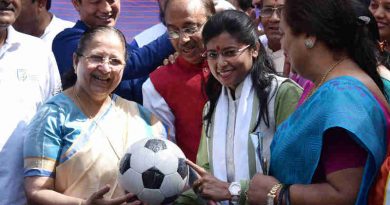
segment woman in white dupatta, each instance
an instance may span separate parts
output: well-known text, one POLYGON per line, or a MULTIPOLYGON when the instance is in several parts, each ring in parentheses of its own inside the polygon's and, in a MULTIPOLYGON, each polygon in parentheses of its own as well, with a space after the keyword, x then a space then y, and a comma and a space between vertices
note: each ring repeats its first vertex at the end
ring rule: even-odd
POLYGON ((202 35, 207 49, 205 53, 212 75, 209 79, 206 89, 209 100, 204 109, 204 119, 202 136, 196 163, 202 167, 189 163, 201 176, 194 184, 193 188, 202 198, 227 204, 228 202, 244 204, 245 200, 244 192, 247 188, 248 182, 254 174, 258 172, 267 174, 269 158, 270 144, 277 126, 293 112, 295 108, 302 91, 300 87, 288 79, 275 75, 272 63, 258 39, 255 27, 248 16, 242 12, 230 10, 216 14, 205 24, 202 35))
POLYGON ((99 27, 87 31, 81 39, 78 47, 74 56, 74 70, 70 75, 71 82, 64 81, 64 92, 53 97, 40 108, 30 126, 30 131, 26 139, 24 148, 25 176, 25 189, 29 204, 107 204, 118 205, 133 201, 129 204, 140 204, 131 192, 126 194, 118 184, 117 179, 119 161, 130 144, 142 138, 154 136, 166 136, 163 124, 141 106, 126 100, 112 93, 121 80, 127 56, 124 35, 115 28, 107 27, 99 27))

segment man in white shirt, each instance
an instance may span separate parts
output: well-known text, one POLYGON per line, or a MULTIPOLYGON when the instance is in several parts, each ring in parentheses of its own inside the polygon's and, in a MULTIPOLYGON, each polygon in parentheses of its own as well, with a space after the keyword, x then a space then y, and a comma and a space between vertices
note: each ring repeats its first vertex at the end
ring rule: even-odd
POLYGON ((266 0, 258 1, 254 0, 253 2, 257 2, 254 5, 260 9, 261 7, 260 16, 260 21, 263 26, 265 35, 267 38, 267 45, 265 45, 267 52, 273 60, 275 67, 276 72, 281 75, 283 74, 283 70, 285 58, 283 50, 281 49, 281 45, 280 41, 282 36, 279 27, 280 20, 281 16, 280 17, 284 4, 284 0, 266 0))
POLYGON ((0 205, 21 205, 26 203, 23 186, 23 143, 27 125, 40 105, 47 99, 59 91, 60 87, 60 80, 58 70, 55 63, 51 63, 54 59, 53 54, 46 49, 39 49, 46 46, 41 40, 31 36, 17 32, 11 25, 15 20, 20 12, 21 0, 10 0, 6 1, 0 1, 0 93, 2 97, 0 104, 0 187, 4 187, 0 193, 0 205))
POLYGON ((51 51, 52 42, 55 36, 60 32, 67 28, 73 27, 75 23, 61 19, 57 17, 49 11, 51 6, 51 0, 22 0, 22 5, 20 14, 15 22, 13 26, 17 31, 31 35, 42 39, 46 43, 51 51))

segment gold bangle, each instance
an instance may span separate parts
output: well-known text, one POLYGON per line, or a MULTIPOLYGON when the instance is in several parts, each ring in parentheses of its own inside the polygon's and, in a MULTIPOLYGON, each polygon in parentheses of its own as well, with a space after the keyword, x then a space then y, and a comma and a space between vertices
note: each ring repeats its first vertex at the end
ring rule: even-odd
POLYGON ((274 205, 274 201, 276 196, 277 191, 283 187, 284 186, 280 183, 276 184, 270 189, 270 190, 267 195, 267 205, 274 205))

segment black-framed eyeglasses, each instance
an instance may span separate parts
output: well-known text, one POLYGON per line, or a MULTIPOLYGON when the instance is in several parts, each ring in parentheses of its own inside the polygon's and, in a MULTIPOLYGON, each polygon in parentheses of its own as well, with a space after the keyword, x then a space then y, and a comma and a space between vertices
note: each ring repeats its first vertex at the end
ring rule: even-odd
POLYGON ((276 13, 276 14, 279 18, 281 15, 282 11, 284 7, 284 5, 278 5, 280 6, 270 7, 263 7, 260 11, 260 16, 264 18, 268 18, 271 17, 274 13, 275 11, 276 13))
POLYGON ((112 68, 116 68, 114 69, 121 68, 122 68, 125 63, 124 61, 118 58, 111 58, 107 56, 95 55, 90 55, 76 54, 78 55, 85 58, 88 62, 89 63, 94 66, 101 66, 105 64, 109 65, 112 68))
POLYGON ((179 39, 181 34, 187 37, 189 37, 201 31, 202 28, 206 22, 202 23, 204 24, 196 25, 192 25, 178 30, 174 30, 168 29, 168 33, 169 39, 179 39))
POLYGON ((228 60, 235 57, 236 57, 240 55, 247 49, 251 46, 249 45, 247 45, 241 48, 232 47, 224 49, 219 52, 215 50, 208 50, 203 53, 202 56, 203 57, 207 58, 207 60, 212 61, 217 60, 220 54, 225 60, 228 60))

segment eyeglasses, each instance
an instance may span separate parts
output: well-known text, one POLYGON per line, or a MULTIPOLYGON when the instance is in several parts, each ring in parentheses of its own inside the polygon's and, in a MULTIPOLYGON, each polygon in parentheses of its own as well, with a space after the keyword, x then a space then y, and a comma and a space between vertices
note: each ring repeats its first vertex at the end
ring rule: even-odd
POLYGON ((265 7, 260 10, 260 16, 264 18, 268 18, 272 16, 274 13, 275 11, 276 13, 276 14, 279 18, 281 15, 281 13, 284 7, 284 5, 278 5, 280 6, 272 7, 265 7))
POLYGON ((226 60, 236 57, 242 54, 246 49, 250 47, 250 45, 246 45, 245 47, 241 48, 235 48, 233 47, 225 49, 219 52, 218 52, 214 50, 208 50, 203 53, 202 56, 207 58, 207 60, 213 61, 218 59, 219 55, 221 55, 226 60))
POLYGON ((187 37, 189 37, 199 32, 205 23, 204 23, 200 25, 194 25, 177 30, 168 30, 169 39, 176 39, 180 38, 180 34, 185 35, 187 37))
POLYGON ((104 64, 108 64, 111 68, 118 69, 122 68, 125 63, 125 62, 118 58, 111 58, 107 56, 93 55, 85 56, 87 55, 77 54, 80 56, 86 58, 86 59, 91 65, 96 66, 101 66, 104 64))

